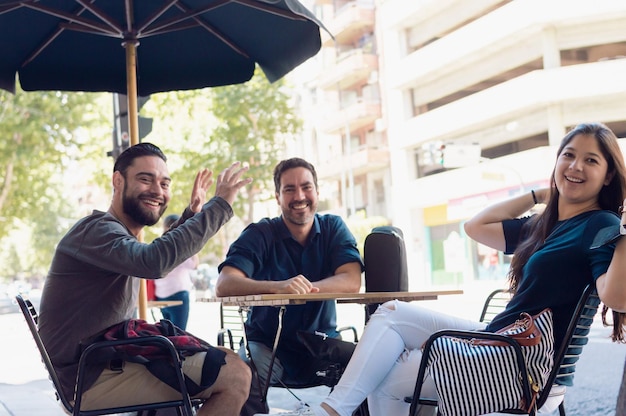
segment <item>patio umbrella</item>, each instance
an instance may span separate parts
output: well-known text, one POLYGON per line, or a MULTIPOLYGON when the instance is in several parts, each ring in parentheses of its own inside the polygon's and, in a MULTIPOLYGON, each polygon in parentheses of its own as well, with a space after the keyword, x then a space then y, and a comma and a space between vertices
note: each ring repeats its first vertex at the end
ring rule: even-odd
MULTIPOLYGON (((270 82, 276 81, 319 51, 321 46, 320 33, 321 22, 297 0, 0 0, 0 88, 15 92, 16 77, 25 91, 51 90, 101 92, 115 92, 127 95, 130 145, 138 144, 137 97, 166 91, 195 89, 241 83, 250 80, 258 63, 270 82)), ((142 302, 140 297, 140 316, 147 314, 142 302)))
POLYGON ((321 24, 312 13, 296 0, 0 0, 0 88, 14 92, 17 74, 23 90, 106 91, 128 95, 129 129, 131 144, 138 142, 136 97, 164 91, 184 90, 241 83, 252 77, 257 62, 270 82, 277 80, 320 50, 321 43, 319 32, 321 24))

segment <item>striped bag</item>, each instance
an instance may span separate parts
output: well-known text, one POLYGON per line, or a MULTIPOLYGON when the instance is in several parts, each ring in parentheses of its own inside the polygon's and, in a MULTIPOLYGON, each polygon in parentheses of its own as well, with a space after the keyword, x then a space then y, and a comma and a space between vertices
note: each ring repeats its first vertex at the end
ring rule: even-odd
MULTIPOLYGON (((513 347, 503 342, 480 339, 463 339, 445 336, 435 339, 431 346, 427 367, 428 374, 433 379, 439 398, 439 412, 445 416, 468 416, 481 415, 507 409, 518 409, 528 412, 534 405, 534 396, 531 403, 524 403, 521 376, 518 371, 513 347)), ((534 316, 524 313, 517 322, 497 332, 515 339, 520 345, 523 352, 530 382, 535 394, 544 388, 546 381, 553 366, 553 352, 554 346, 552 310, 547 309, 534 316)))

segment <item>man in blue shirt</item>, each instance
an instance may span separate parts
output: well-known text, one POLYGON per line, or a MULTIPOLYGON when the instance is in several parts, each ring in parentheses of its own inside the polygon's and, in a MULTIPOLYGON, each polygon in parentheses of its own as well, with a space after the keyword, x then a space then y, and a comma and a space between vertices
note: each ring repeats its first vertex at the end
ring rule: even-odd
MULTIPOLYGON (((281 217, 263 219, 248 226, 231 246, 225 260, 219 267, 220 274, 216 286, 216 296, 229 296, 271 293, 286 293, 301 294, 315 292, 355 293, 360 290, 363 265, 354 237, 339 216, 316 214, 319 196, 316 171, 312 164, 300 158, 292 158, 280 162, 274 169, 275 196, 281 211, 281 217)), ((323 332, 336 338, 336 310, 334 300, 287 306, 284 316, 282 332, 272 373, 272 382, 280 380, 288 384, 309 384, 315 380, 314 368, 310 364, 314 361, 303 344, 298 341, 296 334, 298 330, 323 332)), ((249 416, 270 411, 259 390, 265 385, 274 339, 278 324, 278 307, 252 307, 246 323, 246 330, 249 347, 261 383, 253 381, 249 399, 242 411, 241 416, 249 416)), ((245 348, 240 348, 240 355, 247 360, 245 348)))

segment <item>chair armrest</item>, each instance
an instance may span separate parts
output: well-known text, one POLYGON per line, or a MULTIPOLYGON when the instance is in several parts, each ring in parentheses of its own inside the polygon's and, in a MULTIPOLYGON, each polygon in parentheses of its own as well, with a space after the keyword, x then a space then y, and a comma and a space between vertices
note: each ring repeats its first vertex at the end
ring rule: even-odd
POLYGON ((232 332, 229 328, 223 328, 218 331, 217 336, 217 345, 222 347, 225 346, 225 335, 228 339, 230 350, 234 350, 234 344, 233 339, 232 332))
POLYGON ((465 339, 490 340, 504 342, 512 346, 515 350, 522 358, 522 363, 525 365, 522 352, 521 347, 517 341, 510 337, 490 332, 477 330, 463 330, 445 329, 436 332, 430 336, 428 340, 424 344, 423 349, 425 353, 430 353, 431 346, 436 339, 442 337, 449 337, 465 339))
MULTIPOLYGON (((421 398, 421 391, 426 372, 426 368, 430 357, 432 345, 437 338, 444 337, 449 337, 467 339, 493 340, 502 342, 511 346, 515 353, 517 366, 521 374, 527 374, 527 370, 526 365, 521 347, 517 341, 511 338, 506 336, 484 331, 472 331, 445 329, 436 332, 429 337, 422 347, 423 353, 421 360, 414 392, 412 397, 406 397, 404 402, 410 402, 411 404, 409 415, 416 415, 418 404, 424 404, 432 406, 437 405, 437 400, 421 398)), ((531 385, 526 377, 522 385, 523 396, 526 403, 530 403, 532 400, 531 385)))
MULTIPOLYGON (((344 332, 349 331, 353 332, 352 333, 353 338, 353 342, 358 342, 358 333, 355 327, 353 326, 344 326, 346 327, 341 327, 336 330, 341 334, 344 332)), ((343 340, 343 336, 342 334, 342 338, 343 340)))
POLYGON ((86 347, 79 359, 78 371, 76 383, 75 402, 75 408, 79 409, 84 391, 84 379, 90 357, 101 350, 123 345, 155 345, 163 348, 164 352, 168 354, 172 363, 177 363, 175 367, 179 385, 179 390, 183 398, 187 398, 184 404, 188 411, 188 414, 192 414, 192 407, 182 369, 182 361, 178 352, 173 344, 167 337, 159 335, 154 335, 135 338, 95 342, 86 347))

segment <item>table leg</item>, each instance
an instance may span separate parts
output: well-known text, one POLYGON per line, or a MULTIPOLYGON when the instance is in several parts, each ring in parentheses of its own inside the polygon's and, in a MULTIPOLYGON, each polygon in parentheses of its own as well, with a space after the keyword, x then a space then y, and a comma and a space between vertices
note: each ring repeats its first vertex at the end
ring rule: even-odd
POLYGON ((246 311, 246 316, 249 311, 250 307, 240 306, 239 305, 238 312, 241 321, 242 335, 245 349, 246 347, 247 354, 249 359, 251 359, 251 353, 250 351, 248 342, 245 328, 245 324, 246 318, 244 318, 244 316, 243 312, 246 311))
POLYGON ((265 401, 267 400, 267 396, 271 383, 273 367, 275 360, 276 352, 279 340, 282 332, 283 316, 285 312, 286 308, 284 305, 280 307, 278 315, 278 325, 272 351, 272 354, 268 370, 268 376, 266 380, 266 383, 263 394, 263 400, 265 401))

